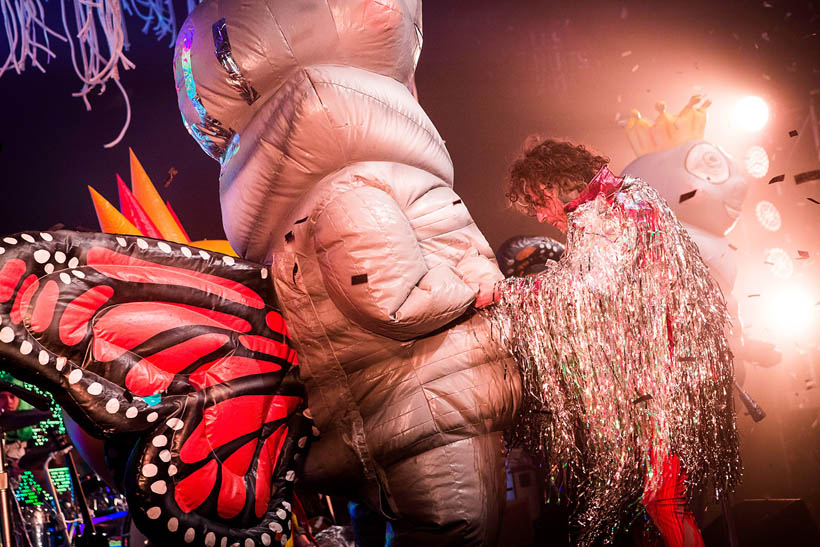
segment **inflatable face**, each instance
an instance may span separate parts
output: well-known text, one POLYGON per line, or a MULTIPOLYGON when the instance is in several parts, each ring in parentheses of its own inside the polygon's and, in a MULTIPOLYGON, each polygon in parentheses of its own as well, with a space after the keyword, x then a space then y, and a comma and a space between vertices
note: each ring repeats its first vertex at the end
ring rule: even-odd
POLYGON ((730 157, 718 146, 703 140, 685 142, 673 148, 640 156, 626 167, 622 172, 642 179, 657 188, 681 222, 718 237, 725 235, 732 227, 739 216, 742 204, 747 192, 746 182, 742 174, 730 157), (695 190, 695 196, 681 202, 681 195, 695 190))
POLYGON ((726 236, 738 219, 748 188, 740 170, 721 148, 704 140, 690 140, 675 147, 640 156, 624 169, 624 173, 641 178, 656 188, 688 231, 699 248, 701 255, 724 293, 734 326, 730 342, 737 358, 764 366, 770 366, 778 362, 780 357, 771 345, 741 338, 742 329, 738 316, 737 303, 731 294, 737 273, 737 257, 730 249, 726 236), (681 196, 693 190, 694 196, 681 202, 681 196))

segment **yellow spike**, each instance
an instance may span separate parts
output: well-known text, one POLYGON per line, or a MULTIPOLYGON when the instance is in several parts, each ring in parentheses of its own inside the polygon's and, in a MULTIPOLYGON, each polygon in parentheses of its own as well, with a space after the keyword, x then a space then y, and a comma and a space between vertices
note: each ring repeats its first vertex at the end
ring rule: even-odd
POLYGON ((133 151, 129 147, 130 159, 131 181, 133 192, 151 220, 166 240, 187 244, 187 240, 165 205, 162 199, 133 151))
POLYGON ((144 235, 129 221, 108 201, 94 189, 90 186, 88 186, 98 219, 102 232, 113 234, 138 235, 144 235))
POLYGON ((238 255, 232 248, 227 240, 201 240, 191 242, 190 245, 202 249, 220 253, 236 257, 238 257, 238 255))

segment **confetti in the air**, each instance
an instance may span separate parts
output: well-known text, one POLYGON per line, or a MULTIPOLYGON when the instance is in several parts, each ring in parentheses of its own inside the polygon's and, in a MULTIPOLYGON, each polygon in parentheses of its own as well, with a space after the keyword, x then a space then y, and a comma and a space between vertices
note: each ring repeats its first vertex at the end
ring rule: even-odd
POLYGON ((758 293, 754 294, 750 294, 746 296, 749 298, 759 297, 762 296, 758 293))
POLYGON ((172 182, 176 174, 177 175, 178 174, 178 170, 172 166, 168 171, 168 175, 164 183, 164 188, 168 188, 172 182))
POLYGON ((798 131, 796 130, 790 130, 788 134, 789 134, 790 137, 794 137, 798 136, 798 131))
POLYGON ((631 71, 634 73, 635 72, 639 69, 639 64, 637 64, 633 66, 631 71))
POLYGON ((781 182, 785 180, 785 174, 781 174, 774 177, 767 183, 769 184, 773 184, 779 182, 781 182))
POLYGON ((632 53, 632 51, 630 50, 626 50, 621 53, 621 56, 624 57, 630 56, 632 53))
POLYGON ((681 194, 679 198, 679 203, 682 203, 694 197, 697 191, 698 190, 692 190, 692 191, 681 194))
POLYGON ((807 182, 816 180, 820 180, 820 170, 813 170, 811 171, 803 172, 795 175, 794 178, 797 185, 807 182))
POLYGON ((797 250, 798 256, 798 260, 808 259, 810 257, 809 252, 801 250, 797 250))
POLYGON ((818 201, 813 198, 809 197, 808 200, 816 204, 820 205, 820 201, 818 201))

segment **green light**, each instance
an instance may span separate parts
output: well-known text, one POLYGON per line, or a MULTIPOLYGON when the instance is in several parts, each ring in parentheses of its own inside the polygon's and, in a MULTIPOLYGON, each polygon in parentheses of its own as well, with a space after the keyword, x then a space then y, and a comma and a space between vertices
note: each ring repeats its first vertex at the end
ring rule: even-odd
POLYGON ((50 468, 49 471, 56 490, 59 495, 71 490, 72 485, 71 478, 68 467, 58 467, 54 468, 50 468))
POLYGON ((40 485, 35 479, 32 471, 24 471, 19 478, 18 485, 14 492, 17 499, 21 505, 28 506, 41 506, 45 500, 49 502, 53 499, 40 485))

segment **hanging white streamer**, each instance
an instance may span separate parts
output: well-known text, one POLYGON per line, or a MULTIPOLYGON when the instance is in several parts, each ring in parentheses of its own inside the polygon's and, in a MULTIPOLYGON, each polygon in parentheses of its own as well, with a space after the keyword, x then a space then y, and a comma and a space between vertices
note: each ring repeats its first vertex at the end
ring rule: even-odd
MULTIPOLYGON (((60 12, 64 34, 60 34, 47 25, 42 0, 0 0, 0 9, 10 53, 0 68, 0 76, 12 68, 19 74, 26 68, 27 61, 33 66, 44 72, 41 57, 47 61, 56 56, 50 47, 49 35, 68 43, 73 67, 83 86, 73 96, 82 98, 87 110, 92 110, 88 95, 97 88, 102 95, 111 79, 124 97, 126 118, 118 137, 103 146, 110 149, 121 141, 130 124, 131 114, 130 101, 120 81, 120 69, 127 70, 136 67, 125 54, 129 46, 123 12, 143 20, 142 33, 152 28, 158 39, 170 34, 172 47, 176 36, 176 18, 172 0, 121 0, 80 0, 60 0, 60 12), (73 5, 73 11, 65 7, 70 1, 73 5)), ((199 2, 194 0, 187 0, 189 13, 199 2)))
POLYGON ((4 27, 9 47, 9 54, 0 70, 1 77, 6 71, 13 68, 18 75, 25 69, 26 59, 30 59, 31 65, 44 72, 45 70, 37 55, 42 52, 45 56, 46 62, 56 55, 50 50, 49 34, 66 42, 65 37, 53 31, 44 22, 44 9, 41 0, 0 0, 0 10, 3 16, 4 27))
MULTIPOLYGON (((122 6, 125 12, 130 15, 134 15, 145 22, 141 32, 146 33, 153 24, 153 29, 156 35, 157 39, 163 38, 166 34, 170 34, 172 47, 177 34, 176 19, 172 0, 124 0, 122 6)), ((189 11, 192 9, 189 4, 189 11)))

